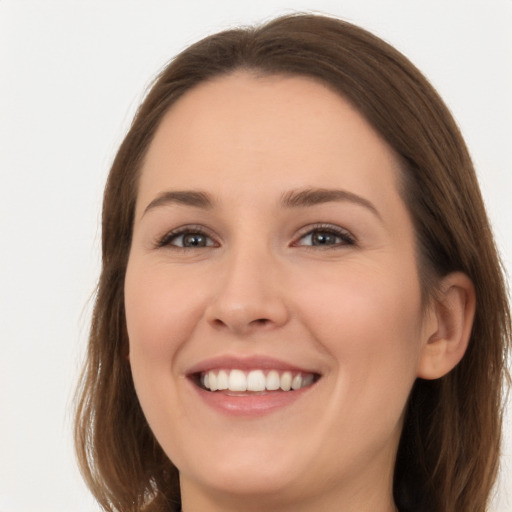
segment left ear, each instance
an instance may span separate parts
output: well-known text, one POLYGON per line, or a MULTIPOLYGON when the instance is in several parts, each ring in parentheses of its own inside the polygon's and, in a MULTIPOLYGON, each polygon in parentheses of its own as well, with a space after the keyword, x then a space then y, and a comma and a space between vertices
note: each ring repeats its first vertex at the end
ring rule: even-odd
POLYGON ((445 375, 455 367, 462 358, 467 348, 471 333, 475 311, 476 298, 473 283, 467 275, 461 272, 455 272, 443 277, 438 292, 431 306, 427 323, 426 341, 422 348, 418 368, 417 376, 424 379, 436 379, 445 375))

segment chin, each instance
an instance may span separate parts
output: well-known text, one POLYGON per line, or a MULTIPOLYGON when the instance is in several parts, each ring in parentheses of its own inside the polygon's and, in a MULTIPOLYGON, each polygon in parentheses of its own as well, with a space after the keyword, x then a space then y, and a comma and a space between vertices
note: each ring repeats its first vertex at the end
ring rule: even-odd
POLYGON ((190 474, 196 482, 202 481, 202 486, 218 493, 223 493, 241 496, 266 496, 270 498, 274 495, 286 495, 291 490, 304 484, 308 476, 308 465, 295 455, 292 459, 283 455, 277 454, 274 446, 266 448, 249 450, 234 447, 232 451, 222 458, 211 454, 207 457, 200 459, 200 466, 192 467, 184 467, 180 474, 184 477, 190 474))

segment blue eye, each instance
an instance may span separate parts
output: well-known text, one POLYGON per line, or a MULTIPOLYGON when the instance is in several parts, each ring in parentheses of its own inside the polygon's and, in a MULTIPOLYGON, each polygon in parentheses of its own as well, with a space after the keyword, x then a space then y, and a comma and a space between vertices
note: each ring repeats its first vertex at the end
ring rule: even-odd
POLYGON ((182 229, 184 230, 174 231, 167 234, 160 240, 158 241, 157 246, 160 247, 170 246, 180 248, 191 249, 216 246, 216 243, 210 237, 200 230, 188 229, 182 229))
POLYGON ((327 227, 319 227, 312 229, 305 234, 301 236, 295 244, 301 246, 326 247, 334 247, 348 245, 355 245, 355 240, 347 231, 331 226, 327 227))

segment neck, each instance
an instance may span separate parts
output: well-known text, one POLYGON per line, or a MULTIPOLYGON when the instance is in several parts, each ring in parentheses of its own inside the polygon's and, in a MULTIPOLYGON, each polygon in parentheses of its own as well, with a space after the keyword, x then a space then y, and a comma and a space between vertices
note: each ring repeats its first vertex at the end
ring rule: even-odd
MULTIPOLYGON (((228 493, 204 488, 191 484, 182 478, 181 492, 182 496, 183 512, 238 512, 242 510, 246 512, 266 512, 270 510, 277 512, 321 512, 399 512, 394 503, 391 484, 386 484, 382 486, 362 486, 354 491, 354 487, 325 489, 321 492, 308 495, 303 492, 292 493, 282 490, 271 493, 228 493)), ((387 478, 382 478, 384 483, 387 478)))

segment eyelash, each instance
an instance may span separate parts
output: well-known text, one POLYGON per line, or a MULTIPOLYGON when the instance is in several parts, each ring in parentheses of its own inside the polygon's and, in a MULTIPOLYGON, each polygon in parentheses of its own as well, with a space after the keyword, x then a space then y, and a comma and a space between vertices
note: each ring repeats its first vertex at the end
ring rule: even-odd
MULTIPOLYGON (((356 239, 346 230, 335 225, 329 224, 315 224, 317 225, 307 226, 291 244, 292 247, 314 247, 325 250, 338 248, 344 246, 351 246, 356 245, 356 239), (299 242, 306 237, 314 235, 316 233, 321 233, 334 236, 342 241, 323 246, 319 245, 304 245, 299 242)), ((202 226, 195 226, 184 226, 167 233, 156 241, 155 246, 157 248, 169 247, 175 250, 186 250, 209 247, 218 247, 218 243, 213 238, 202 226), (184 235, 194 235, 204 237, 214 243, 203 245, 196 247, 190 246, 176 245, 171 242, 184 235)))
POLYGON ((157 240, 155 246, 158 248, 169 247, 175 250, 188 250, 196 248, 211 247, 219 246, 214 240, 212 236, 201 226, 189 225, 191 226, 184 226, 166 233, 164 236, 157 240), (179 246, 172 243, 174 241, 179 237, 187 235, 195 235, 204 237, 214 242, 214 244, 196 247, 179 246))
POLYGON ((330 249, 336 249, 345 246, 351 246, 356 245, 356 239, 347 230, 335 225, 329 224, 314 224, 316 225, 308 226, 303 230, 292 244, 292 246, 300 246, 325 250, 330 249), (307 236, 313 236, 314 233, 321 233, 331 235, 341 240, 341 242, 337 242, 333 244, 329 244, 322 247, 321 245, 313 246, 315 245, 301 245, 299 242, 307 236))

